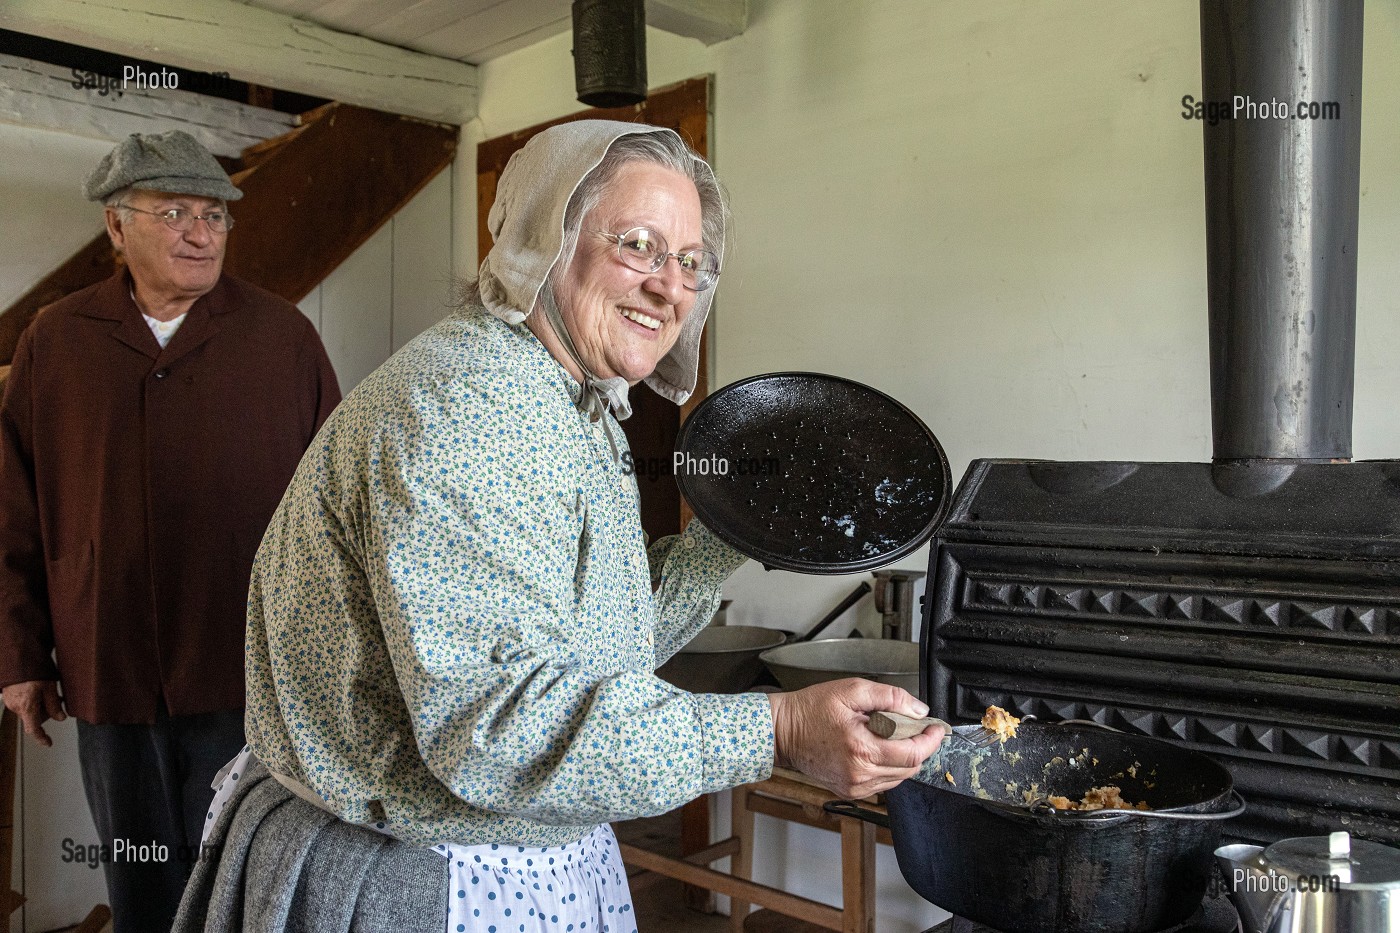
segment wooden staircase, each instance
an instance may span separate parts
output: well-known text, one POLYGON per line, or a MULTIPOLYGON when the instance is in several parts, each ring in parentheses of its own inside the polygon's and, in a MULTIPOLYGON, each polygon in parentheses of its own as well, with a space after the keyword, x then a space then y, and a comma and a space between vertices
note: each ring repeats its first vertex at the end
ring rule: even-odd
MULTIPOLYGON (((335 102, 303 115, 300 127, 245 149, 231 175, 245 197, 229 206, 237 224, 230 233, 224 269, 297 303, 454 160, 457 144, 457 128, 335 102)), ((111 275, 119 264, 104 230, 0 314, 0 364, 9 364, 20 335, 40 308, 111 275)), ((0 385, 6 371, 0 365, 0 385)))

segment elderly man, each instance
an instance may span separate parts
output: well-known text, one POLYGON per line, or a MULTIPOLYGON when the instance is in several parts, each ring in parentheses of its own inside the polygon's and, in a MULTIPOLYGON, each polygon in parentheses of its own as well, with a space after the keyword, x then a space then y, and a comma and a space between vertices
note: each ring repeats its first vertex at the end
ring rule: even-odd
POLYGON ((107 859, 104 864, 117 932, 168 930, 201 835, 215 773, 243 744, 243 647, 247 590, 252 560, 270 516, 314 435, 341 396, 316 330, 292 304, 221 271, 231 218, 225 204, 242 196, 213 157, 185 132, 130 136, 105 157, 85 184, 88 199, 104 202, 107 231, 126 268, 44 309, 19 341, 0 411, 0 681, 4 701, 39 745, 51 745, 42 723, 75 715, 84 788, 107 859))

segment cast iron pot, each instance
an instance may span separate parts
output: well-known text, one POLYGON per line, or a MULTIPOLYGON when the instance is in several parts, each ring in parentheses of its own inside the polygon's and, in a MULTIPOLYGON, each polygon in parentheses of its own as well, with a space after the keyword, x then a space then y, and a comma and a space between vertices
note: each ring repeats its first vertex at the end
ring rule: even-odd
POLYGON ((889 826, 901 871, 907 883, 925 899, 963 917, 1007 933, 1152 933, 1183 922, 1198 908, 1210 879, 1222 821, 1244 810, 1228 771, 1207 757, 1155 739, 1126 735, 1091 724, 1025 722, 1007 743, 974 753, 964 743, 945 741, 917 779, 909 779, 887 792, 888 817, 843 801, 827 805, 830 811, 889 826), (1029 808, 1023 794, 1039 799, 1052 792, 1078 801, 1091 787, 1118 785, 1125 801, 1145 801, 1152 811, 1057 811, 1046 804, 1029 808))

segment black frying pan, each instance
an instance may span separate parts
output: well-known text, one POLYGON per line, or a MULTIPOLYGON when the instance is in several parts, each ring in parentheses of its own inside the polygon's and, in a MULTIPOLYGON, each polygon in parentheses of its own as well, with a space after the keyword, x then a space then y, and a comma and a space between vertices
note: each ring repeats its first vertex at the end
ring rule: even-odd
POLYGON ((729 545, 767 567, 812 574, 858 573, 886 565, 918 548, 936 531, 951 498, 948 460, 936 437, 914 414, 894 399, 862 384, 831 375, 798 372, 761 375, 728 385, 709 396, 687 419, 677 440, 677 482, 700 521, 729 545))

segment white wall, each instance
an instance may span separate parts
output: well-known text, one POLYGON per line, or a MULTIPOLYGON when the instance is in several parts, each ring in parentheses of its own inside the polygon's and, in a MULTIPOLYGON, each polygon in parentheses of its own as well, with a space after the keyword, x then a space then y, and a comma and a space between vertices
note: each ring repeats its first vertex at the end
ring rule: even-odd
MULTIPOLYGON (((447 313, 451 286, 453 243, 453 170, 444 171, 300 304, 321 333, 344 393, 348 391, 398 347, 447 313)), ((0 309, 6 307, 102 230, 101 209, 82 198, 81 182, 113 144, 55 132, 0 124, 0 309)), ((22 738, 21 780, 16 805, 16 856, 13 883, 29 900, 12 918, 10 929, 18 933, 53 929, 78 922, 94 904, 107 902, 101 870, 63 861, 65 837, 83 845, 97 841, 82 789, 76 754, 76 731, 71 720, 48 726, 56 745, 45 750, 22 738)))
POLYGON ((0 310, 7 307, 102 230, 102 211, 83 198, 82 187, 85 178, 114 144, 51 131, 0 123, 0 245, 0 310))
MULTIPOLYGON (((744 35, 711 47, 650 30, 648 64, 653 88, 708 72, 714 75, 713 160, 732 197, 737 231, 717 300, 713 349, 716 386, 768 370, 809 369, 839 373, 884 390, 916 410, 945 444, 957 479, 972 458, 1001 456, 1076 459, 1205 460, 1210 454, 1201 127, 1180 117, 1182 95, 1200 96, 1198 5, 1194 2, 865 0, 751 0, 751 23, 744 35)), ((1400 340, 1400 178, 1394 153, 1400 150, 1400 6, 1371 2, 1366 23, 1355 446, 1357 458, 1400 457, 1400 369, 1392 361, 1400 340)), ((489 138, 582 109, 574 100, 570 39, 562 35, 483 66, 477 138, 489 138)), ((751 564, 729 581, 730 622, 800 627, 818 619, 855 581, 768 574, 751 564)), ((775 841, 757 858, 758 874, 812 897, 832 901, 834 836, 761 820, 775 841)), ((882 859, 879 930, 923 930, 932 916, 882 859)), ((925 553, 902 563, 922 570, 925 553)))
POLYGON ((342 393, 347 393, 400 346, 448 313, 452 292, 454 172, 451 166, 433 179, 421 192, 298 305, 316 325, 339 379, 342 393))

